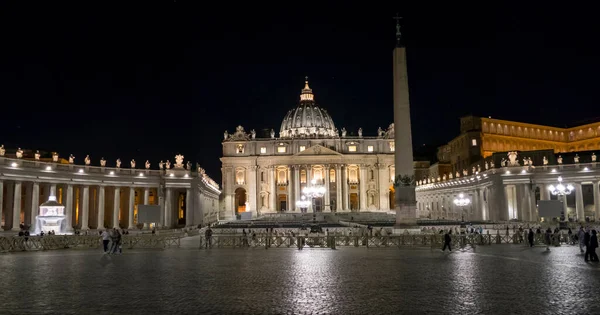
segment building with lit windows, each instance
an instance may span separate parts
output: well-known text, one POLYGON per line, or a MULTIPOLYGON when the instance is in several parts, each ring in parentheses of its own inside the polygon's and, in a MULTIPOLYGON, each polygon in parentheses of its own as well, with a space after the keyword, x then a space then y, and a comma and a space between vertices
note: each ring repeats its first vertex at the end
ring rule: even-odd
MULTIPOLYGON (((306 80, 298 105, 286 114, 277 135, 273 129, 264 137, 259 137, 253 129, 249 134, 239 125, 234 133, 224 132, 222 166, 222 218, 231 218, 240 213, 251 212, 255 215, 280 212, 299 212, 296 202, 301 199, 304 187, 325 186, 324 196, 313 199, 308 212, 388 211, 394 208, 394 189, 392 184, 394 179, 394 125, 390 124, 386 130, 379 128, 375 136, 363 135, 362 128, 357 131, 357 136, 349 136, 345 128, 338 129, 329 113, 315 102, 315 95, 306 80)), ((415 162, 415 171, 420 178, 428 172, 429 162, 415 162)))
POLYGON ((542 200, 562 200, 562 218, 573 221, 600 220, 600 168, 595 151, 600 151, 600 122, 592 123, 569 128, 561 128, 495 119, 468 116, 461 118, 460 134, 438 150, 438 163, 434 164, 426 176, 417 179, 416 197, 419 217, 435 219, 494 221, 518 220, 535 222, 540 220, 538 204, 542 200), (550 189, 557 186, 559 175, 564 185, 571 185, 574 189, 568 194, 562 194, 550 189), (468 206, 458 206, 452 202, 461 194, 472 201, 468 206), (439 169, 431 171, 435 165, 439 169))

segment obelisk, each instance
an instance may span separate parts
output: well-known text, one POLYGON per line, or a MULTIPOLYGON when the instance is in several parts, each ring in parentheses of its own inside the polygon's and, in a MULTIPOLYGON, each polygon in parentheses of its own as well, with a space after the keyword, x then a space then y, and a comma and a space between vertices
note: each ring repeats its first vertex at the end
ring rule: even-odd
MULTIPOLYGON (((394 115, 395 170, 395 176, 397 179, 408 178, 414 178, 413 156, 412 143, 409 94, 406 61, 406 50, 403 43, 400 30, 400 17, 395 17, 397 22, 396 27, 396 46, 393 52, 393 93, 394 115)), ((414 181, 404 180, 398 185, 395 186, 396 209, 397 224, 408 225, 416 225, 416 203, 414 181)))

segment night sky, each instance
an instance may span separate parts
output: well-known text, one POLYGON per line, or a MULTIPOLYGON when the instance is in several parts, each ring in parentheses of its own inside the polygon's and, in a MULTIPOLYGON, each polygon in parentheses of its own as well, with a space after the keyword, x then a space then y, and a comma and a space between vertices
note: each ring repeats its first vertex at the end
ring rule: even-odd
POLYGON ((167 160, 179 153, 205 167, 211 177, 220 182, 221 141, 225 128, 231 133, 240 123, 248 131, 274 128, 278 134, 281 121, 288 110, 296 106, 305 76, 309 77, 317 103, 329 111, 337 127, 353 132, 362 127, 365 135, 375 135, 378 127, 386 128, 392 121, 392 52, 395 42, 395 23, 392 17, 398 12, 404 16, 403 32, 407 48, 414 147, 434 148, 450 140, 459 133, 459 117, 468 114, 564 127, 597 118, 600 61, 597 41, 599 26, 595 10, 582 8, 571 11, 562 7, 555 10, 519 7, 518 12, 500 8, 486 9, 474 15, 468 7, 422 11, 398 7, 327 7, 299 2, 289 9, 257 6, 224 10, 204 8, 184 8, 178 1, 158 12, 96 12, 92 10, 77 14, 3 10, 0 79, 0 142, 9 148, 57 151, 64 157, 74 153, 78 164, 89 153, 95 166, 103 156, 111 167, 117 157, 126 163, 133 157, 140 165, 148 158, 156 169, 159 159, 167 160))

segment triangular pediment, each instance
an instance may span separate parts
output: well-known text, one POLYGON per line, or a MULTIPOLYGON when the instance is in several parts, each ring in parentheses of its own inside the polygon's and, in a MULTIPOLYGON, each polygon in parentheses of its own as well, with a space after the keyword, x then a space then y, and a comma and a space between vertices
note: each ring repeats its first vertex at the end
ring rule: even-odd
POLYGON ((315 145, 313 146, 308 148, 303 151, 296 154, 296 156, 305 156, 324 155, 329 155, 342 156, 342 154, 340 153, 320 145, 315 145))

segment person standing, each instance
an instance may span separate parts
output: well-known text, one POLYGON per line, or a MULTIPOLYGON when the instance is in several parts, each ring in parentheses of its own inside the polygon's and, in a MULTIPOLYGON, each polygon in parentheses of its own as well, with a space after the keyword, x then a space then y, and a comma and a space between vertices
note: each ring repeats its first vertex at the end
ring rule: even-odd
POLYGON ((588 251, 590 255, 590 260, 593 261, 598 262, 599 260, 598 256, 595 251, 595 250, 598 246, 597 232, 594 228, 591 233, 592 233, 588 247, 588 251))
POLYGON ((591 241, 591 237, 590 233, 586 231, 584 235, 584 243, 586 250, 584 256, 584 261, 588 261, 591 253, 591 247, 590 245, 591 241))
POLYGON ((210 227, 211 226, 208 226, 205 232, 205 239, 206 239, 205 243, 205 247, 207 248, 212 247, 212 231, 210 227))
POLYGON ((584 253, 584 249, 583 251, 584 246, 584 242, 585 232, 583 226, 581 226, 578 232, 578 239, 580 251, 582 253, 584 253))
POLYGON ((110 240, 110 236, 107 229, 101 233, 101 235, 103 244, 103 248, 104 254, 107 254, 108 252, 108 245, 110 240))
POLYGON ((444 243, 442 251, 445 251, 446 247, 451 251, 451 236, 452 230, 450 229, 444 236, 444 243))
POLYGON ((528 234, 528 240, 530 247, 533 247, 534 245, 534 234, 533 229, 530 228, 528 234))

